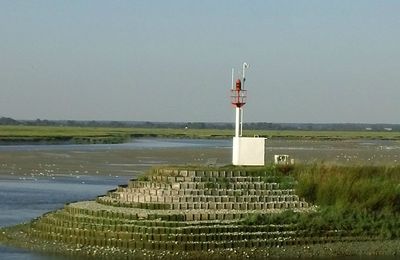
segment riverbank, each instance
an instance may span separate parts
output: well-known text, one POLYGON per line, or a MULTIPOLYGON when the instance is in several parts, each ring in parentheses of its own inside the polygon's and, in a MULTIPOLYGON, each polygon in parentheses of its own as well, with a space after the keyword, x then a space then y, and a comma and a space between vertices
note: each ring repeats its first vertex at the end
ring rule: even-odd
MULTIPOLYGON (((35 144, 104 144, 123 143, 133 138, 157 137, 160 138, 201 138, 212 139, 231 138, 233 135, 233 130, 229 129, 180 129, 158 128, 113 128, 91 127, 29 126, 24 126, 0 126, 0 145, 35 144)), ((252 136, 256 135, 272 139, 293 139, 316 140, 353 140, 357 139, 374 140, 400 140, 400 133, 389 131, 309 131, 283 130, 279 131, 267 130, 247 130, 243 132, 245 136, 252 136)))

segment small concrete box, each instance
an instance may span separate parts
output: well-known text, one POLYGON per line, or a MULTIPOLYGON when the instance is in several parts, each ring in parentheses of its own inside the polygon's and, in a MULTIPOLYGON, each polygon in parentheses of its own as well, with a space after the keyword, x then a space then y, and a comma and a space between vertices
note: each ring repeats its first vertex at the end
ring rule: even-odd
POLYGON ((265 138, 257 137, 233 137, 233 145, 232 164, 237 165, 260 166, 265 165, 265 138))

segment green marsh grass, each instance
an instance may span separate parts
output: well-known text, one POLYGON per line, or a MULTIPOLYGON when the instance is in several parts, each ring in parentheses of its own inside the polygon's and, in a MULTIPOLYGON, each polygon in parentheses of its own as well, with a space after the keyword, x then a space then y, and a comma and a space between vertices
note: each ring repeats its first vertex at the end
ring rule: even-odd
MULTIPOLYGON (((159 128, 127 128, 79 127, 51 126, 26 126, 20 125, 18 126, 0 126, 0 141, 4 142, 43 141, 49 141, 58 142, 67 141, 87 143, 93 142, 98 143, 120 143, 125 141, 130 138, 143 137, 158 137, 189 138, 228 138, 232 137, 234 133, 233 129, 181 129, 159 128)), ((286 130, 278 131, 272 130, 248 130, 244 131, 244 136, 257 136, 276 139, 276 138, 289 139, 341 140, 360 139, 371 139, 400 140, 400 132, 378 131, 318 131, 286 130)))
POLYGON ((329 206, 341 210, 351 209, 363 212, 373 213, 386 211, 396 213, 400 213, 400 166, 337 166, 313 165, 307 166, 297 167, 294 172, 295 177, 298 182, 296 189, 299 195, 308 201, 321 206, 329 206))
POLYGON ((316 165, 297 165, 288 171, 280 169, 275 170, 273 174, 282 174, 281 178, 293 177, 297 194, 302 198, 318 207, 315 211, 299 213, 290 210, 277 214, 255 214, 245 219, 242 224, 249 225, 282 224, 293 225, 295 229, 304 230, 315 233, 324 233, 334 231, 338 231, 360 236, 373 236, 382 239, 400 239, 400 166, 387 167, 381 166, 335 166, 318 164, 316 165))

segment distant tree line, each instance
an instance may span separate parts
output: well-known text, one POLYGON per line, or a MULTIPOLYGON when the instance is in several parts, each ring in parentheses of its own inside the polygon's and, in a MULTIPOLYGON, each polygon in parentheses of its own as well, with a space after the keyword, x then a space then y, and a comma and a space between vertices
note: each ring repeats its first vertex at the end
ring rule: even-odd
MULTIPOLYGON (((218 122, 161 122, 139 121, 96 121, 92 120, 88 121, 82 120, 48 120, 44 119, 28 120, 17 120, 7 117, 0 117, 0 125, 16 125, 39 126, 63 126, 86 127, 118 127, 153 128, 192 129, 234 129, 234 123, 218 122)), ((352 123, 327 123, 323 124, 313 123, 278 123, 257 122, 253 123, 245 123, 244 128, 251 130, 288 130, 323 131, 400 131, 400 124, 374 124, 352 123)))

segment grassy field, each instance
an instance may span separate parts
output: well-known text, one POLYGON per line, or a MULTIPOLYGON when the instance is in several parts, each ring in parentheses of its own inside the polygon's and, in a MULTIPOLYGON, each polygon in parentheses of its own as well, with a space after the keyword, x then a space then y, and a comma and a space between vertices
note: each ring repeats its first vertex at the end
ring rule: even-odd
MULTIPOLYGON (((34 126, 0 126, 0 142, 5 143, 32 142, 60 142, 83 143, 122 143, 130 138, 141 137, 163 137, 186 138, 227 138, 233 136, 234 131, 229 129, 220 130, 218 129, 181 129, 139 128, 105 128, 83 127, 56 127, 34 126)), ((256 135, 269 138, 300 139, 333 140, 366 139, 393 140, 400 140, 400 132, 378 131, 380 132, 370 131, 304 131, 286 130, 282 131, 262 130, 248 130, 243 132, 245 136, 254 136, 256 135)))

